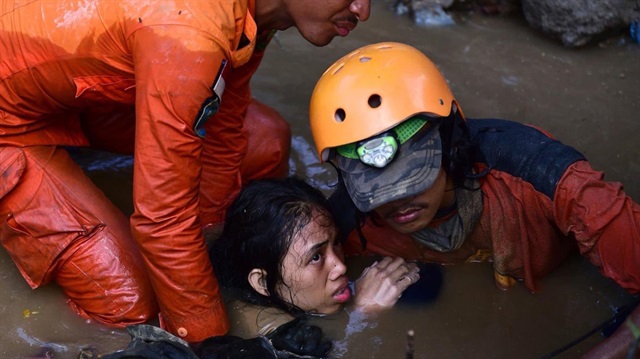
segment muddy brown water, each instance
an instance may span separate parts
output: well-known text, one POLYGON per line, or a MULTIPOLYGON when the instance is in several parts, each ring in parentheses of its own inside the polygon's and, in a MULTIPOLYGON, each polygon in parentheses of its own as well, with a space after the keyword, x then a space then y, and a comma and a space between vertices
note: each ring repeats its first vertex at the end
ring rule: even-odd
MULTIPOLYGON (((268 50, 263 64, 252 82, 255 97, 279 110, 291 124, 293 133, 292 172, 310 178, 328 193, 336 178, 331 169, 317 163, 307 122, 308 101, 315 82, 332 62, 353 49, 373 42, 398 41, 409 43, 424 51, 436 62, 450 82, 453 91, 468 117, 500 117, 541 126, 558 138, 584 152, 595 168, 605 171, 607 179, 624 183, 626 191, 636 202, 640 199, 640 46, 623 35, 584 49, 567 49, 532 30, 518 17, 489 17, 478 14, 456 14, 457 25, 428 29, 415 26, 407 16, 395 16, 390 10, 392 1, 373 0, 371 18, 346 38, 339 38, 325 48, 317 48, 305 42, 294 29, 279 33, 268 50)), ((336 340, 333 356, 345 358, 405 358, 406 330, 415 331, 414 350, 415 358, 538 358, 573 340, 613 315, 615 308, 629 302, 632 298, 579 256, 574 256, 541 282, 539 293, 530 293, 521 284, 506 292, 494 287, 491 265, 487 263, 467 264, 443 267, 443 285, 436 300, 424 304, 400 306, 373 319, 361 321, 345 313, 321 321, 329 335, 336 340)), ((54 358, 76 358, 82 348, 91 347, 102 353, 124 348, 130 339, 123 330, 107 328, 78 317, 71 312, 61 291, 55 284, 32 291, 21 277, 4 249, 0 249, 0 358, 26 358, 50 353, 54 358)), ((124 212, 131 213, 131 159, 101 155, 93 155, 82 160, 89 174, 124 212)), ((603 339, 598 333, 557 357, 577 358, 603 339)), ((353 261, 351 273, 356 273, 365 263, 353 261)))

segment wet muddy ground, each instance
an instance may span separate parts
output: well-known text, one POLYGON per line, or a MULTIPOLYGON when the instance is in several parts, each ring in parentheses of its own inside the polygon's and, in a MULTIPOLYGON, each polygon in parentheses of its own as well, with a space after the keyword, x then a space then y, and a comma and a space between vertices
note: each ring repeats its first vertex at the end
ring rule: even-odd
MULTIPOLYGON (((626 191, 636 201, 640 200, 640 47, 623 35, 594 46, 581 49, 568 49, 532 30, 518 16, 490 17, 479 14, 455 14, 456 25, 436 28, 416 27, 408 16, 396 16, 390 10, 391 0, 373 0, 371 20, 361 24, 348 38, 338 39, 325 48, 316 48, 304 41, 294 29, 279 33, 268 50, 263 64, 252 82, 255 97, 279 110, 291 124, 293 133, 292 172, 310 178, 328 193, 336 178, 331 168, 318 164, 307 124, 308 101, 316 80, 332 62, 357 47, 380 41, 402 41, 418 47, 436 62, 450 82, 453 91, 468 117, 499 117, 537 125, 548 130, 557 138, 584 152, 595 168, 605 171, 607 179, 624 183, 626 191)), ((436 299, 422 304, 402 305, 372 320, 362 322, 343 313, 332 319, 322 319, 322 324, 336 341, 334 356, 346 358, 404 358, 407 329, 415 330, 415 357, 480 358, 539 358, 580 336, 613 315, 615 309, 633 299, 579 256, 575 256, 542 282, 538 293, 530 293, 521 284, 505 292, 494 287, 491 266, 486 263, 442 267, 443 284, 436 299)), ((0 358, 19 358, 41 356, 48 352, 55 358, 75 358, 82 347, 92 347, 102 353, 126 347, 130 337, 122 330, 109 329, 75 316, 68 307, 60 289, 54 285, 32 291, 22 279, 5 251, 0 248, 0 358)), ((82 159, 89 174, 124 212, 131 213, 131 158, 94 155, 82 159)), ((597 334, 557 357, 578 358, 603 338, 597 334)), ((353 262, 353 274, 365 263, 353 262)))

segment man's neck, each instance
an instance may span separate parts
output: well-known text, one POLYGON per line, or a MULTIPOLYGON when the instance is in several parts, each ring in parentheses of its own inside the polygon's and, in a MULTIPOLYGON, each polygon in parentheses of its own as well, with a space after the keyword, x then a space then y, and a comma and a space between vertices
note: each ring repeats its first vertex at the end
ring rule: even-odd
POLYGON ((286 0, 255 0, 256 8, 255 18, 259 31, 280 30, 284 30, 295 25, 293 20, 287 11, 286 0))

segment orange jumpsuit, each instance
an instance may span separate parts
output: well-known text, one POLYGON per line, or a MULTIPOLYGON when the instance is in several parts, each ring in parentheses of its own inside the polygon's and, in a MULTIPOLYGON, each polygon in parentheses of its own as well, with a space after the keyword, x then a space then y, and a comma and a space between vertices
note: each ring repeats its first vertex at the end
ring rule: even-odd
POLYGON ((254 19, 255 1, 172 1, 100 0, 90 1, 28 0, 2 0, 0 7, 0 240, 29 284, 34 288, 55 279, 70 298, 71 305, 82 315, 106 324, 121 326, 145 321, 159 313, 163 327, 191 342, 226 333, 229 325, 203 241, 203 226, 222 222, 226 206, 232 201, 242 182, 257 177, 286 175, 290 140, 289 127, 276 111, 252 100, 248 82, 259 64, 271 34, 259 34, 254 19), (91 146, 117 152, 134 154, 133 214, 129 221, 88 178, 61 146, 91 146), (199 116, 219 91, 220 73, 226 85, 219 110, 214 116, 199 116), (197 123, 207 131, 203 138, 195 133, 197 123))

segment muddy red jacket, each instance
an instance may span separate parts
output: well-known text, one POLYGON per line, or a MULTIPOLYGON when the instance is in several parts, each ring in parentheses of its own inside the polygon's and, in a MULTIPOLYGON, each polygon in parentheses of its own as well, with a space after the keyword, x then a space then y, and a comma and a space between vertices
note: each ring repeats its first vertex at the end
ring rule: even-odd
MULTIPOLYGON (((604 182, 602 173, 593 170, 582 154, 573 148, 556 141, 537 129, 514 122, 499 120, 471 120, 467 121, 473 141, 479 145, 478 162, 474 165, 478 173, 489 170, 479 181, 483 204, 481 218, 473 231, 460 248, 450 252, 440 252, 424 246, 410 236, 401 234, 384 225, 382 220, 367 220, 362 230, 366 243, 365 251, 357 233, 346 221, 343 226, 349 235, 345 248, 347 254, 375 254, 429 262, 449 263, 469 261, 493 261, 496 284, 503 289, 520 279, 532 291, 537 289, 539 279, 557 267, 576 247, 604 274, 632 293, 640 293, 640 207, 623 193, 621 183, 604 182)), ((436 227, 444 219, 436 217, 431 225, 436 227)))
POLYGON ((0 13, 0 144, 19 147, 36 145, 97 146, 120 152, 135 151, 134 176, 134 213, 131 219, 132 232, 143 252, 166 324, 172 332, 185 324, 203 331, 189 333, 187 340, 202 340, 205 333, 224 333, 229 327, 218 294, 218 286, 207 257, 201 229, 204 224, 222 222, 224 210, 240 186, 239 167, 247 146, 242 121, 250 99, 249 80, 260 62, 262 51, 255 51, 258 35, 253 15, 255 3, 251 0, 223 1, 117 1, 105 0, 68 2, 48 0, 44 1, 1 1, 0 13), (127 121, 112 115, 135 105, 135 150, 127 139, 132 133, 126 132, 105 134, 102 130, 109 121, 127 121), (216 103, 215 85, 221 91, 220 73, 226 85, 219 113, 209 119, 216 103), (198 193, 204 185, 217 190, 198 193), (206 131, 204 140, 197 135, 206 131))

